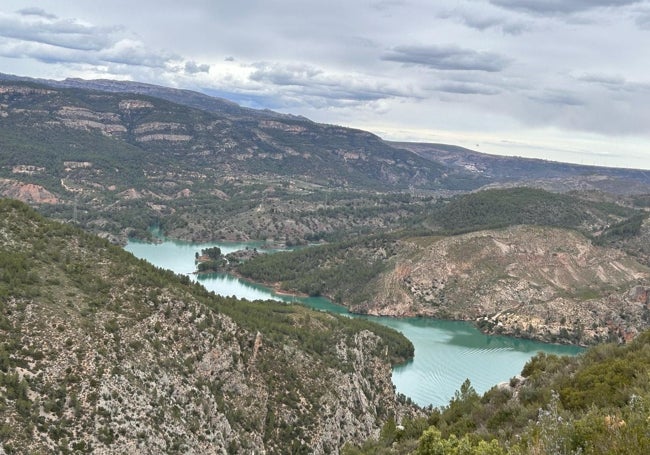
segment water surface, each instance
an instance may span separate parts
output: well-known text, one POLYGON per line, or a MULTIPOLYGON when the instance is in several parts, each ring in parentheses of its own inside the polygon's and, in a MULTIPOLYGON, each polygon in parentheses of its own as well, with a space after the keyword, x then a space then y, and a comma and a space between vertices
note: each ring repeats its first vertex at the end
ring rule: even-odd
POLYGON ((198 281, 209 290, 224 296, 233 296, 249 299, 273 299, 288 302, 301 302, 313 308, 368 319, 400 331, 412 342, 415 348, 415 358, 407 363, 394 368, 392 378, 398 392, 410 397, 416 404, 439 406, 446 405, 465 379, 469 379, 477 392, 483 393, 499 382, 503 382, 520 373, 526 362, 539 351, 561 355, 575 355, 583 350, 579 347, 548 344, 509 337, 484 335, 470 324, 465 322, 436 320, 428 318, 408 318, 404 319, 350 315, 346 309, 324 298, 303 298, 277 294, 263 286, 252 284, 226 274, 194 275, 195 266, 194 262, 195 254, 203 248, 219 246, 224 254, 246 248, 262 247, 262 244, 228 243, 197 244, 166 240, 161 243, 155 244, 132 241, 128 243, 125 249, 157 266, 168 269, 180 274, 185 274, 198 281))

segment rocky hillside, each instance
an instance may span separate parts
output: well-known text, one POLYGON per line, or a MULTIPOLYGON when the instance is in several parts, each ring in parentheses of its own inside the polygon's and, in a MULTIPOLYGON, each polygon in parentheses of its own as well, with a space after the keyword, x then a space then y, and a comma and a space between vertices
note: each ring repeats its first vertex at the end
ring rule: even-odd
POLYGON ((20 203, 0 199, 0 450, 4 453, 263 453, 336 453, 346 441, 360 441, 379 432, 380 422, 390 415, 409 411, 397 402, 391 381, 391 364, 412 355, 412 345, 396 332, 364 322, 271 302, 254 303, 217 297, 182 277, 155 268, 105 241, 67 225, 47 221, 20 203))
POLYGON ((377 291, 367 302, 351 307, 355 311, 398 316, 426 315, 444 318, 476 320, 484 331, 530 337, 547 341, 570 343, 593 343, 610 339, 630 339, 640 330, 650 327, 650 270, 619 250, 597 246, 580 233, 564 229, 529 226, 516 226, 505 229, 482 231, 445 238, 429 237, 403 239, 390 267, 372 285, 377 291))
POLYGON ((590 344, 609 339, 626 340, 649 324, 648 293, 650 280, 646 241, 650 224, 645 212, 602 201, 590 201, 571 195, 521 188, 509 190, 488 190, 422 205, 421 210, 402 217, 402 225, 411 229, 367 236, 287 253, 260 256, 238 266, 236 271, 251 279, 274 284, 280 288, 316 295, 326 295, 356 312, 396 316, 428 316, 476 321, 484 331, 508 334, 554 342, 590 344))
MULTIPOLYGON (((453 171, 406 150, 392 147, 373 134, 337 126, 318 124, 304 118, 244 108, 196 93, 133 84, 77 83, 72 86, 0 78, 0 179, 0 194, 39 204, 45 214, 64 220, 74 219, 88 230, 106 235, 146 237, 146 228, 155 223, 171 235, 194 240, 265 238, 302 242, 321 231, 331 232, 375 223, 358 220, 350 223, 338 216, 314 223, 287 212, 315 211, 337 201, 353 199, 356 206, 368 206, 364 199, 369 194, 388 193, 416 188, 429 191, 450 188, 476 188, 480 183, 465 171, 453 171), (35 184, 47 198, 32 199, 33 190, 14 190, 35 184), (291 207, 294 200, 307 200, 299 207, 291 207), (333 190, 349 193, 345 196, 327 194, 333 190)), ((383 226, 393 213, 376 220, 383 226)))

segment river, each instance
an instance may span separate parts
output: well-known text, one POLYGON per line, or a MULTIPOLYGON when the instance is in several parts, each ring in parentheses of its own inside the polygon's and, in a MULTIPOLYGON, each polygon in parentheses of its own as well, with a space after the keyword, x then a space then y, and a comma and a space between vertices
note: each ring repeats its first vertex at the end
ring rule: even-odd
MULTIPOLYGON (((548 344, 509 337, 484 335, 470 324, 465 322, 417 318, 401 319, 384 317, 352 316, 365 318, 401 331, 415 346, 414 360, 394 368, 392 378, 398 392, 410 397, 414 402, 422 406, 445 406, 465 379, 469 379, 477 392, 483 393, 499 382, 507 381, 519 373, 527 361, 538 351, 561 355, 574 355, 582 351, 580 347, 548 344)), ((124 248, 138 257, 145 259, 155 265, 196 279, 209 290, 222 295, 250 299, 273 299, 288 302, 300 302, 313 308, 349 315, 346 309, 323 298, 302 298, 276 294, 264 286, 254 285, 225 274, 193 275, 195 253, 206 247, 219 246, 224 254, 255 245, 234 243, 201 244, 166 240, 157 244, 131 241, 124 248)))

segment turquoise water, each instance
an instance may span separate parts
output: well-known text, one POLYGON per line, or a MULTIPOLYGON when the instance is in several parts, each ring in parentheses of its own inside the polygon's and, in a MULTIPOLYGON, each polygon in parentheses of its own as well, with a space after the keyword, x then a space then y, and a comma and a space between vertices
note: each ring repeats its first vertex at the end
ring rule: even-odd
POLYGON ((196 244, 168 240, 155 244, 131 241, 124 248, 136 256, 147 260, 153 264, 196 279, 209 290, 222 295, 250 299, 273 299, 289 302, 300 302, 316 309, 365 318, 398 330, 411 340, 415 348, 415 359, 393 369, 393 381, 397 390, 423 406, 441 406, 447 404, 465 379, 469 379, 477 392, 483 393, 499 382, 503 382, 520 373, 525 363, 536 353, 540 351, 561 355, 575 355, 583 350, 579 347, 548 344, 508 337, 484 335, 467 322, 437 320, 426 318, 408 318, 404 319, 350 315, 346 309, 324 298, 303 298, 276 294, 266 287, 249 283, 226 274, 193 275, 195 253, 210 246, 219 246, 224 254, 241 249, 262 246, 240 243, 196 244))

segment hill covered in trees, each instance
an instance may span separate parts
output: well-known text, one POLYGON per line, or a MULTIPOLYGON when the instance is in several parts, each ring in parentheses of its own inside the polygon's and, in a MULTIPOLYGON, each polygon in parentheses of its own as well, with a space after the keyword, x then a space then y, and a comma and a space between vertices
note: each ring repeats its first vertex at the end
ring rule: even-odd
POLYGON ((643 250, 642 241, 648 228, 647 215, 642 211, 610 203, 585 201, 577 197, 524 188, 520 189, 483 191, 446 200, 431 201, 423 211, 401 221, 408 229, 359 237, 354 239, 287 252, 256 257, 238 266, 237 271, 252 280, 273 283, 286 290, 328 296, 356 312, 396 316, 428 316, 476 321, 484 331, 532 338, 553 342, 590 344, 612 339, 627 339, 650 324, 648 305, 650 270, 643 260, 646 256, 632 254, 643 250), (639 244, 638 249, 620 247, 632 239, 639 244))

